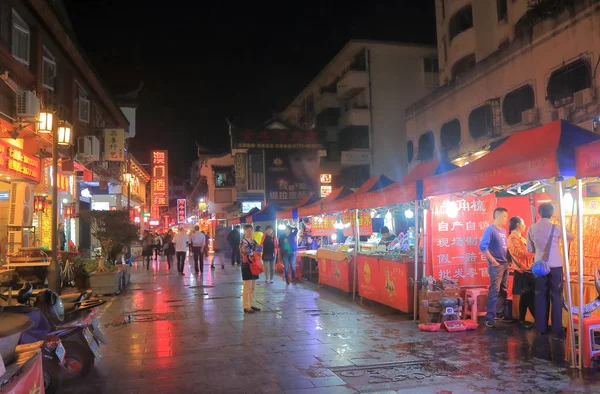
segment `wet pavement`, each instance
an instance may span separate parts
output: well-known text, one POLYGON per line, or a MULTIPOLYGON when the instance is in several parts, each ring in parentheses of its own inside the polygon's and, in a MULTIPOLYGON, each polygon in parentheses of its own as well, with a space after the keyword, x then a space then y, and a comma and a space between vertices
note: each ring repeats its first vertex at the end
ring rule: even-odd
POLYGON ((240 270, 226 263, 224 271, 219 265, 212 273, 207 262, 204 276, 189 275, 189 264, 183 277, 177 274, 175 266, 168 272, 163 261, 158 270, 146 271, 134 266, 131 289, 108 300, 101 318, 105 333, 111 342, 102 348, 104 355, 88 378, 66 383, 62 393, 131 393, 323 393, 330 394, 363 392, 444 394, 469 393, 600 393, 600 381, 594 372, 582 377, 564 366, 564 342, 548 336, 537 336, 512 324, 504 324, 493 330, 481 327, 476 331, 457 333, 440 332, 434 333, 420 332, 409 316, 381 306, 352 303, 352 297, 306 283, 287 286, 279 275, 274 284, 266 284, 260 279, 257 285, 257 300, 264 311, 253 314, 243 314, 241 296, 242 284, 240 270))

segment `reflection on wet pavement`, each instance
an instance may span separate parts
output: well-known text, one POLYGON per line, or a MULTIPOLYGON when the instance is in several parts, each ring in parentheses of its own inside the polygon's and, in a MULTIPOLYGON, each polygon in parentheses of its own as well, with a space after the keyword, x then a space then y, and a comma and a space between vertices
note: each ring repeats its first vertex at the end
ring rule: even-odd
POLYGON ((204 277, 192 275, 179 276, 174 268, 168 272, 164 261, 156 272, 134 268, 131 289, 110 300, 105 307, 101 320, 110 344, 102 348, 104 356, 88 379, 66 383, 63 393, 292 393, 333 393, 375 392, 428 393, 583 393, 600 392, 600 385, 594 372, 581 375, 567 369, 564 363, 564 342, 548 336, 539 336, 510 324, 499 325, 495 330, 480 328, 476 331, 454 333, 442 332, 430 333, 420 332, 410 318, 385 307, 353 304, 350 297, 308 284, 287 285, 278 277, 274 284, 257 283, 257 299, 264 312, 247 315, 242 312, 240 270, 231 266, 211 272, 207 261, 204 277))

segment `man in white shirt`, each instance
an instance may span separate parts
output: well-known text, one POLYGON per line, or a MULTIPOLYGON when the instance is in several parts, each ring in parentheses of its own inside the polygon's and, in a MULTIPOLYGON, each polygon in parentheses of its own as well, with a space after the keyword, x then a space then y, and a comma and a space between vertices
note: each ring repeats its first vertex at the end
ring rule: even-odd
POLYGON ((182 275, 184 275, 184 268, 187 248, 188 242, 189 244, 189 239, 187 235, 184 230, 183 226, 180 226, 177 233, 174 237, 173 241, 175 245, 177 260, 178 272, 182 275))
POLYGON ((201 273, 203 273, 204 258, 203 254, 203 250, 205 245, 206 239, 204 234, 199 231, 199 226, 196 225, 194 228, 194 232, 191 236, 192 251, 194 260, 195 272, 196 274, 201 273))
MULTIPOLYGON (((560 226, 552 224, 551 219, 555 211, 554 205, 548 203, 539 205, 538 212, 542 218, 529 228, 527 236, 527 248, 529 252, 535 253, 535 261, 547 260, 550 272, 547 276, 536 277, 535 294, 535 329, 540 334, 545 334, 548 328, 549 310, 550 302, 552 306, 552 330, 555 335, 563 336, 562 316, 563 270, 563 256, 561 252, 560 242, 562 231, 560 226)), ((572 235, 568 232, 567 238, 572 240, 572 235)))

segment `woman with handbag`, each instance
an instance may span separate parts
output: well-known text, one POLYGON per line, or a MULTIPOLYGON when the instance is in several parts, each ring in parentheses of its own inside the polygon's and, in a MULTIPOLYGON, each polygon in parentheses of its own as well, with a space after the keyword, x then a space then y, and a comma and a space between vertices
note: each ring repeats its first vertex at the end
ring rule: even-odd
POLYGON ((526 244, 526 240, 522 235, 526 227, 523 219, 519 217, 512 217, 509 222, 508 250, 509 256, 509 261, 512 261, 514 268, 513 295, 520 295, 519 306, 519 324, 525 328, 530 329, 532 326, 525 321, 526 315, 528 308, 532 316, 534 316, 535 289, 535 278, 531 271, 535 255, 527 251, 526 244))
POLYGON ((252 272, 253 266, 260 264, 260 248, 253 238, 253 227, 250 225, 244 225, 244 235, 240 241, 241 269, 243 284, 243 308, 245 313, 252 313, 260 311, 262 310, 255 306, 255 296, 256 282, 259 278, 259 275, 252 272))

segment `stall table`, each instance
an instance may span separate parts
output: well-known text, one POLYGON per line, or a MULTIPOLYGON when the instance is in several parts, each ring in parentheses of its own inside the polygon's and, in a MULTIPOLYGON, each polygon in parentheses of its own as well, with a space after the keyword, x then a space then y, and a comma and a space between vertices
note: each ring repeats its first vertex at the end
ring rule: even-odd
POLYGON ((0 378, 0 393, 14 394, 27 393, 42 393, 44 389, 44 382, 42 362, 42 356, 40 348, 43 342, 17 346, 16 352, 16 359, 10 364, 6 366, 6 372, 0 378))
POLYGON ((321 284, 336 288, 348 293, 352 293, 354 286, 353 278, 354 266, 354 262, 351 255, 344 251, 336 251, 322 248, 317 250, 316 256, 318 260, 318 264, 319 284, 321 284))
POLYGON ((404 258, 394 259, 384 258, 377 255, 360 254, 357 256, 358 272, 358 292, 361 297, 383 304, 407 313, 412 313, 414 308, 413 287, 410 282, 410 278, 414 278, 414 258, 404 258))
POLYGON ((310 281, 313 279, 313 275, 316 271, 317 277, 318 279, 318 270, 317 270, 313 271, 313 265, 318 269, 317 258, 317 250, 302 250, 304 251, 299 251, 298 255, 301 261, 300 263, 301 271, 306 273, 309 275, 305 278, 310 281), (307 267, 307 269, 304 268, 307 267))

